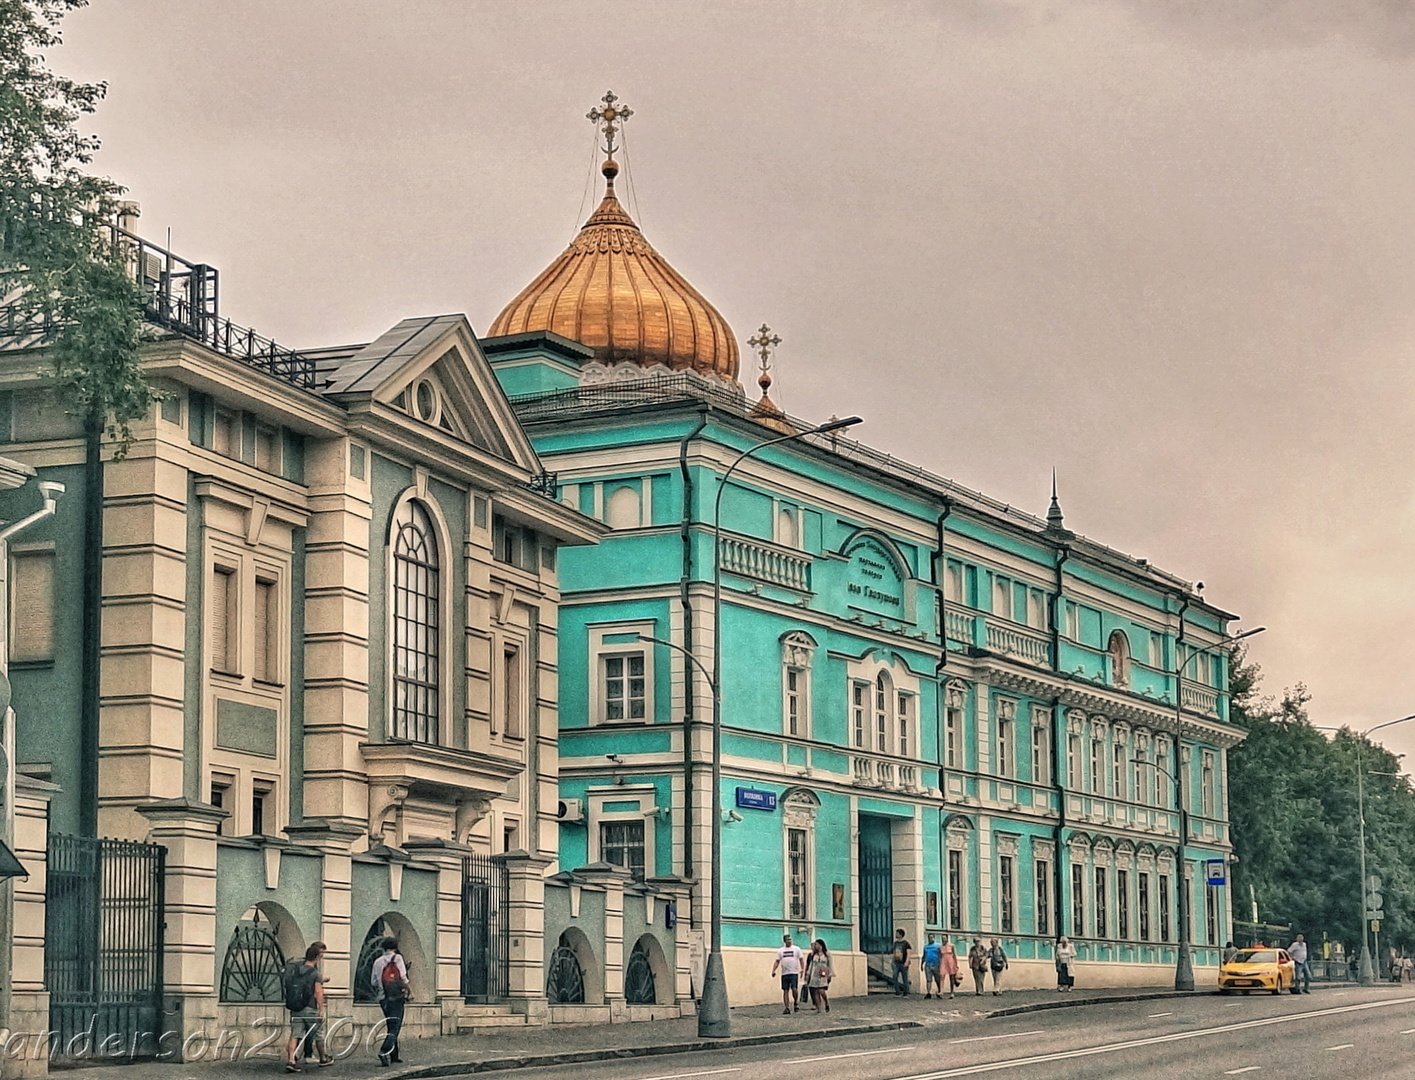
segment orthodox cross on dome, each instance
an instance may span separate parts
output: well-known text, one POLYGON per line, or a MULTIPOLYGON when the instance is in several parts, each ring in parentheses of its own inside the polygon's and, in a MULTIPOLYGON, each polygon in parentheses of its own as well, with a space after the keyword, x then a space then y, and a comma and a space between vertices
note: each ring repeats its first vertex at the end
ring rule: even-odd
POLYGON ((764 374, 770 367, 771 357, 775 347, 780 344, 782 339, 773 333, 771 329, 767 324, 763 323, 755 335, 748 340, 748 345, 759 353, 760 361, 759 367, 764 374))
POLYGON ((608 90, 601 100, 602 104, 592 109, 586 114, 586 118, 598 125, 605 141, 603 149, 610 160, 616 149, 616 138, 622 125, 633 115, 633 110, 627 106, 617 104, 619 98, 612 90, 608 90))

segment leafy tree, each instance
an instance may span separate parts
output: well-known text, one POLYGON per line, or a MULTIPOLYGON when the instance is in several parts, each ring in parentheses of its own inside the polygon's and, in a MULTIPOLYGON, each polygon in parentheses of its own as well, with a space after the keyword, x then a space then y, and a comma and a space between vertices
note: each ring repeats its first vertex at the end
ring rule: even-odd
POLYGON ((138 354, 142 322, 142 295, 127 262, 128 251, 103 224, 113 220, 121 187, 86 172, 99 143, 96 137, 79 131, 80 118, 93 112, 106 91, 106 83, 80 83, 52 72, 45 63, 45 52, 61 43, 59 24, 67 13, 85 5, 88 0, 0 0, 0 285, 12 324, 45 332, 57 379, 73 411, 83 418, 94 441, 107 429, 122 453, 130 439, 128 424, 148 411, 156 397, 141 373, 138 354))

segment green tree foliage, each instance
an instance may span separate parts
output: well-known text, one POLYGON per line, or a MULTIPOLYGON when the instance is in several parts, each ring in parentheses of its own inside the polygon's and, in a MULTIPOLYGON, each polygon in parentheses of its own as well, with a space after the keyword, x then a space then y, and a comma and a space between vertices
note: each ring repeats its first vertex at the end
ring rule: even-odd
POLYGON ((1365 774, 1367 871, 1383 878, 1382 945, 1415 946, 1415 792, 1400 772, 1399 758, 1348 728, 1330 738, 1314 726, 1310 716, 1311 695, 1299 684, 1276 701, 1258 695, 1261 672, 1240 653, 1233 660, 1231 720, 1248 731, 1245 741, 1230 752, 1228 781, 1233 842, 1239 860, 1232 877, 1234 917, 1250 918, 1250 896, 1256 898, 1260 922, 1288 924, 1314 941, 1359 942, 1362 894, 1359 872, 1358 756, 1365 774))
POLYGON ((45 332, 55 364, 55 374, 73 410, 96 430, 105 425, 123 449, 128 442, 128 422, 145 414, 156 398, 139 369, 138 354, 142 322, 142 296, 127 263, 128 252, 102 224, 113 220, 120 187, 86 172, 99 141, 79 130, 80 118, 93 112, 106 90, 105 84, 84 84, 58 75, 45 64, 45 52, 61 44, 59 25, 64 16, 88 0, 0 0, 0 289, 10 320, 45 332))

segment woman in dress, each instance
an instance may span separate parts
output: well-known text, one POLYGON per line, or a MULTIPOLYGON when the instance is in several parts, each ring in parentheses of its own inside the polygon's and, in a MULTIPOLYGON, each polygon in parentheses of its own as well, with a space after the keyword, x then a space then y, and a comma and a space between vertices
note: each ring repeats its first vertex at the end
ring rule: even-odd
POLYGON ((815 1012, 831 1012, 828 997, 829 984, 833 976, 833 967, 828 948, 823 939, 816 939, 812 944, 806 970, 806 982, 815 1012))
POLYGON ((941 951, 940 974, 949 989, 949 999, 954 998, 957 987, 961 981, 959 974, 959 963, 955 947, 949 938, 945 937, 942 943, 941 951))
POLYGON ((1074 966, 1076 955, 1075 948, 1066 937, 1062 936, 1057 943, 1055 951, 1055 961, 1058 992, 1071 990, 1074 985, 1074 966))

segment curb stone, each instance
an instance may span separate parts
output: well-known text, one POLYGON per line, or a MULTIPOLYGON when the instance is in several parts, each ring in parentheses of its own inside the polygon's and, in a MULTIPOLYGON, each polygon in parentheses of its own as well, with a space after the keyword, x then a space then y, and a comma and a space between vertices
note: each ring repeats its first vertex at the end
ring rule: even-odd
MULTIPOLYGON (((1219 996, 1217 989, 1210 990, 1139 992, 1133 994, 1087 997, 1041 1002, 992 1010, 984 1014, 985 1018, 992 1019, 1060 1009, 1109 1004, 1196 997, 1219 996)), ((1339 989, 1357 985, 1353 982, 1314 984, 1313 990, 1339 989)))
MULTIPOLYGON (((546 1068, 555 1066, 613 1060, 619 1060, 756 1046, 773 1042, 780 1038, 780 1033, 722 1039, 695 1039, 686 1042, 502 1057, 478 1061, 452 1062, 396 1073, 396 1080, 431 1080, 442 1077, 537 1067, 546 1068)), ((833 1028, 792 1031, 791 1038, 796 1041, 859 1035, 924 1027, 919 1021, 897 1021, 885 1023, 864 1024, 833 1028)))

